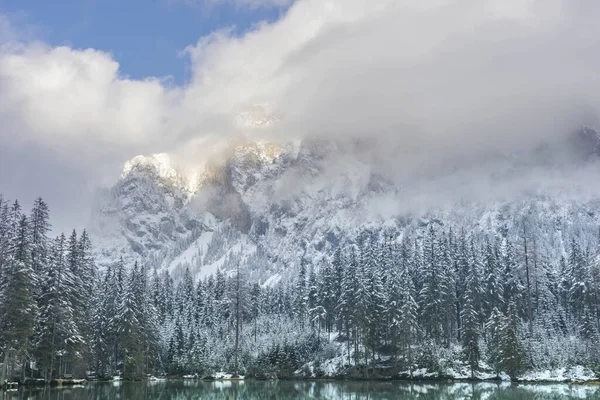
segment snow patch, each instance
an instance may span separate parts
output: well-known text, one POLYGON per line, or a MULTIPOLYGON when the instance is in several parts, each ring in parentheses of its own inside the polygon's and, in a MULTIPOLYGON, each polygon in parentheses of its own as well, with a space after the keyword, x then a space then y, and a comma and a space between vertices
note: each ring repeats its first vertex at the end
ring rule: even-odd
POLYGON ((170 273, 174 271, 178 266, 189 265, 194 265, 202 254, 205 253, 208 246, 213 236, 213 231, 206 231, 201 234, 199 238, 195 241, 186 249, 170 263, 168 269, 170 273))
POLYGON ((578 365, 578 366, 548 370, 532 372, 527 373, 519 377, 519 381, 532 382, 587 382, 597 380, 597 379, 593 371, 588 368, 578 365))
POLYGON ((220 371, 222 372, 216 372, 213 376, 214 379, 219 380, 229 380, 236 379, 243 380, 244 378, 244 376, 240 375, 238 377, 234 378, 234 376, 232 374, 224 372, 220 371))
POLYGON ((265 282, 261 284, 261 286, 262 288, 273 287, 277 285, 281 280, 282 276, 278 273, 276 273, 265 280, 265 282))

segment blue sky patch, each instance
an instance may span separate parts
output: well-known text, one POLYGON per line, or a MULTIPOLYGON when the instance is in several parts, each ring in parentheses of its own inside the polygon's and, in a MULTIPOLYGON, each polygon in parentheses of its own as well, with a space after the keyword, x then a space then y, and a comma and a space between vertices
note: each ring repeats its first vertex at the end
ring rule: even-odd
POLYGON ((187 46, 197 42, 199 38, 217 30, 234 26, 237 34, 243 34, 260 21, 276 21, 286 9, 271 7, 240 7, 229 1, 212 5, 191 4, 185 0, 69 0, 55 2, 42 0, 20 0, 0 3, 0 13, 8 16, 17 29, 33 26, 35 38, 53 46, 65 45, 74 48, 92 48, 112 53, 114 59, 120 63, 120 73, 136 79, 153 76, 160 77, 171 77, 175 84, 180 85, 189 79, 189 62, 180 52, 187 46))

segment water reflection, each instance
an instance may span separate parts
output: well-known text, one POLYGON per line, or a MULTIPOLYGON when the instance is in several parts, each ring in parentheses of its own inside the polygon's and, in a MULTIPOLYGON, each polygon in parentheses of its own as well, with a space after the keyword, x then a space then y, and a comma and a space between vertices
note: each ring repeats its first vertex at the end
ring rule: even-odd
POLYGON ((474 385, 466 383, 450 384, 410 384, 395 382, 259 382, 254 381, 242 382, 167 381, 169 382, 130 383, 124 382, 117 385, 106 383, 88 384, 83 387, 30 389, 13 392, 0 392, 0 400, 113 400, 194 400, 198 399, 231 400, 243 399, 250 400, 288 399, 341 400, 418 399, 423 400, 449 400, 468 399, 479 400, 600 399, 600 388, 594 386, 557 384, 549 385, 519 385, 483 383, 474 385))

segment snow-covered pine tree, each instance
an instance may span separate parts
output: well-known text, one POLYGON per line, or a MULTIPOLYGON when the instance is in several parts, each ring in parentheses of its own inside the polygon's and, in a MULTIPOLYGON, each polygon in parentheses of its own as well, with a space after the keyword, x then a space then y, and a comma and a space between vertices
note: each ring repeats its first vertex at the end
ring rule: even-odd
POLYGON ((508 304, 507 310, 500 328, 499 335, 499 353, 498 364, 501 370, 505 372, 512 378, 516 378, 526 367, 525 360, 525 351, 523 346, 519 337, 519 331, 520 319, 516 301, 515 299, 511 299, 508 304))
POLYGON ((385 311, 386 297, 382 280, 382 275, 379 263, 382 259, 377 252, 378 247, 375 235, 371 235, 366 245, 366 253, 364 271, 364 285, 367 303, 364 323, 366 324, 365 329, 365 352, 368 346, 371 350, 371 362, 374 367, 376 352, 381 344, 381 340, 384 335, 386 330, 385 321, 385 311))
POLYGON ((308 310, 307 279, 307 261, 304 254, 301 259, 298 275, 295 286, 294 301, 294 314, 297 319, 302 326, 307 318, 308 310))
POLYGON ((253 338, 255 344, 257 339, 258 325, 258 318, 261 313, 262 309, 261 304, 261 287, 259 283, 255 282, 252 287, 250 294, 250 304, 251 312, 253 323, 253 338))
MULTIPOLYGON (((339 325, 342 329, 347 345, 348 364, 351 365, 351 345, 352 341, 356 342, 357 339, 355 335, 356 329, 356 295, 358 288, 358 262, 355 247, 350 248, 350 255, 347 259, 346 268, 343 269, 343 277, 341 285, 341 295, 338 303, 336 307, 336 313, 339 319, 339 325)), ((355 344, 354 347, 356 350, 357 345, 355 344)), ((355 352, 355 357, 359 356, 355 352)))
POLYGON ((584 306, 583 315, 580 325, 580 334, 585 344, 586 355, 588 356, 590 361, 597 362, 599 353, 598 346, 600 338, 595 319, 591 309, 586 305, 584 306))
POLYGON ((47 205, 41 197, 40 197, 35 200, 29 221, 32 267, 36 275, 42 275, 47 264, 49 255, 49 239, 48 234, 51 230, 51 226, 49 220, 49 210, 47 205))
POLYGON ((465 359, 471 370, 471 376, 474 377, 475 372, 478 368, 481 354, 479 346, 480 322, 479 308, 480 301, 481 287, 479 278, 480 272, 475 256, 468 263, 468 269, 467 273, 463 303, 463 307, 461 311, 462 329, 462 342, 465 359))
POLYGON ((314 329, 316 325, 315 315, 316 315, 315 310, 317 306, 322 307, 320 304, 319 299, 317 276, 315 269, 313 265, 311 265, 309 271, 306 290, 307 292, 307 308, 309 316, 311 323, 311 327, 314 329))
POLYGON ((568 283, 568 299, 571 312, 574 318, 577 319, 581 318, 585 305, 585 296, 587 283, 586 278, 586 265, 583 253, 577 241, 572 237, 570 251, 566 270, 568 283))
POLYGON ((93 308, 93 300, 96 295, 96 291, 98 288, 98 274, 96 264, 92 252, 92 244, 89 236, 86 230, 83 230, 80 236, 78 244, 79 267, 79 271, 81 286, 80 302, 81 310, 80 314, 81 318, 79 322, 81 331, 85 341, 89 344, 92 334, 92 330, 89 310, 93 308))
POLYGON ((359 264, 356 270, 354 301, 355 313, 354 311, 354 322, 355 360, 357 365, 360 356, 359 352, 360 350, 359 345, 363 344, 363 349, 364 362, 365 368, 368 364, 368 351, 367 347, 369 344, 369 317, 371 309, 369 290, 369 271, 367 258, 369 242, 367 234, 363 236, 359 243, 359 264))
POLYGON ((116 315, 118 323, 118 333, 121 355, 123 358, 123 367, 122 372, 124 376, 133 377, 139 374, 140 370, 140 355, 142 352, 142 343, 143 337, 141 329, 141 323, 139 319, 141 313, 139 301, 140 292, 140 272, 137 261, 131 270, 130 275, 126 279, 124 291, 117 306, 116 315))
POLYGON ((332 306, 335 307, 335 319, 337 322, 336 328, 338 332, 343 332, 343 319, 338 311, 338 304, 342 298, 343 288, 343 284, 345 276, 344 271, 347 261, 343 257, 341 246, 339 246, 334 253, 332 263, 332 285, 331 298, 332 306))
POLYGON ((483 271, 483 304, 484 320, 489 320, 492 316, 494 309, 504 309, 503 299, 504 287, 502 279, 502 275, 499 257, 498 240, 486 236, 484 240, 483 271))
POLYGON ((453 264, 453 245, 454 239, 451 231, 441 235, 439 252, 440 254, 439 261, 441 276, 442 278, 440 282, 441 298, 440 310, 443 317, 442 322, 442 329, 443 339, 447 345, 456 337, 456 330, 457 322, 454 307, 456 303, 456 285, 453 264))
POLYGON ((206 295, 204 285, 200 279, 196 285, 195 294, 194 301, 195 299, 194 312, 194 322, 196 326, 198 326, 203 323, 204 317, 206 299, 206 295))
POLYGON ((8 259, 9 238, 10 228, 9 218, 10 214, 9 209, 9 202, 0 195, 0 277, 1 277, 8 259))
POLYGON ((429 228, 424 240, 423 251, 422 287, 419 296, 422 324, 429 338, 437 344, 441 343, 443 332, 443 322, 445 319, 443 300, 446 296, 444 283, 446 278, 442 267, 440 263, 441 254, 438 239, 438 235, 432 223, 429 228))
POLYGON ((402 279, 403 270, 401 268, 401 263, 398 255, 390 273, 386 308, 385 312, 387 316, 386 321, 388 325, 385 330, 389 332, 391 340, 391 345, 393 352, 393 356, 396 357, 399 355, 399 340, 401 339, 402 321, 402 314, 404 283, 402 279))
POLYGON ((0 371, 0 382, 17 371, 24 372, 30 345, 29 340, 33 333, 34 323, 37 310, 33 292, 34 272, 32 266, 28 220, 21 212, 17 202, 15 202, 9 234, 10 240, 6 255, 6 264, 0 279, 0 347, 3 357, 2 367, 0 371), (14 218, 18 218, 18 222, 14 223, 14 218))
POLYGON ((336 316, 336 306, 338 298, 336 298, 336 291, 335 272, 333 266, 327 262, 321 271, 318 278, 317 287, 318 292, 317 295, 317 304, 322 307, 325 314, 325 319, 323 322, 323 326, 329 337, 334 327, 334 323, 336 316))
POLYGON ((113 272, 112 267, 110 264, 105 271, 100 287, 96 289, 93 301, 91 324, 92 334, 90 345, 90 350, 93 357, 93 370, 97 376, 104 377, 109 371, 110 366, 111 348, 110 346, 112 337, 111 333, 108 331, 109 321, 115 311, 114 299, 112 297, 112 289, 110 286, 113 280, 113 272))
POLYGON ((121 345, 124 322, 122 319, 123 315, 123 307, 126 285, 126 273, 124 261, 121 257, 120 260, 113 265, 112 272, 108 277, 110 281, 107 291, 106 305, 107 327, 106 331, 107 333, 106 342, 111 351, 112 371, 116 373, 119 368, 119 363, 123 362, 121 345))
MULTIPOLYGON (((81 252, 80 243, 75 230, 73 230, 66 243, 66 264, 68 269, 67 273, 72 282, 65 288, 69 306, 72 310, 72 321, 74 333, 72 339, 72 343, 69 350, 69 357, 63 361, 74 362, 76 358, 81 359, 84 354, 87 326, 89 306, 87 301, 91 288, 84 280, 91 278, 84 275, 83 266, 83 258, 81 252)), ((89 284, 93 284, 93 280, 89 284)))
POLYGON ((418 323, 418 312, 417 293, 415 288, 414 281, 411 275, 411 262, 403 262, 401 267, 400 276, 400 285, 401 289, 400 298, 401 307, 400 314, 400 336, 402 339, 405 359, 408 366, 410 376, 412 377, 412 372, 414 368, 414 362, 413 347, 417 342, 418 334, 420 330, 418 323))
POLYGON ((508 312, 508 306, 510 302, 513 302, 516 310, 521 310, 523 298, 524 286, 521 280, 519 272, 519 268, 513 244, 509 239, 505 238, 502 242, 500 250, 503 275, 502 279, 504 283, 503 288, 503 302, 505 305, 505 312, 508 312))

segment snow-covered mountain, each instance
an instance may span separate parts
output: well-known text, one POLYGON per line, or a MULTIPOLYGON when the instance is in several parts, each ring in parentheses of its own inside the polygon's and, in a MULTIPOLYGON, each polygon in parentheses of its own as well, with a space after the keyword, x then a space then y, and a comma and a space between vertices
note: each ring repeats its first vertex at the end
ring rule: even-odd
POLYGON ((116 185, 99 193, 94 210, 91 229, 100 264, 110 263, 122 256, 126 261, 140 260, 161 270, 169 270, 176 278, 187 267, 199 278, 221 269, 232 271, 239 262, 253 278, 269 285, 292 274, 303 256, 316 265, 323 259, 329 258, 338 246, 353 242, 362 230, 369 229, 397 238, 408 233, 417 235, 430 223, 457 230, 464 229, 470 232, 517 236, 523 227, 536 232, 543 242, 536 244, 556 256, 563 254, 565 238, 578 237, 585 248, 597 245, 600 222, 600 190, 596 187, 600 173, 600 142, 596 131, 586 128, 564 140, 516 153, 432 163, 425 167, 403 162, 403 150, 375 140, 306 140, 283 143, 259 141, 237 142, 220 161, 197 166, 199 173, 190 173, 178 168, 166 154, 138 156, 127 162, 116 185))

